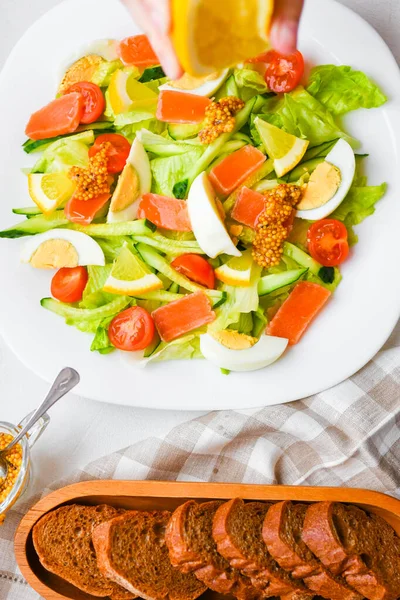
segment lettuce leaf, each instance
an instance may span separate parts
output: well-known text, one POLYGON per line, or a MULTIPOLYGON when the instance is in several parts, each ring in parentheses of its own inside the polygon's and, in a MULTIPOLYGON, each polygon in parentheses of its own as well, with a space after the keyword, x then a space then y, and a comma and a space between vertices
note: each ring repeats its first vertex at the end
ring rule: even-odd
POLYGON ((203 154, 203 149, 193 146, 190 151, 184 154, 161 158, 156 158, 150 162, 153 177, 152 192, 172 197, 174 196, 174 186, 184 178, 186 174, 196 163, 203 154))
POLYGON ((311 72, 307 91, 329 110, 335 116, 346 114, 347 112, 361 108, 375 108, 384 104, 388 99, 382 92, 377 85, 370 80, 363 72, 354 70, 348 66, 324 65, 314 68, 311 72))
POLYGON ((96 84, 100 87, 108 87, 110 83, 113 73, 117 70, 123 68, 123 64, 119 59, 112 61, 105 61, 101 63, 95 72, 91 79, 91 82, 96 84))
MULTIPOLYGON (((310 143, 310 147, 317 146, 327 142, 342 138, 355 145, 355 141, 342 131, 335 121, 331 113, 315 98, 300 85, 292 92, 281 97, 276 97, 268 99, 259 117, 284 130, 300 138, 307 139, 310 143)), ((250 129, 254 140, 257 146, 260 141, 256 134, 254 125, 250 129)))
POLYGON ((248 68, 244 68, 242 69, 235 69, 234 74, 234 79, 239 91, 239 97, 245 102, 257 95, 265 93, 269 91, 264 78, 259 72, 248 68))
POLYGON ((200 340, 198 335, 190 334, 168 343, 161 342, 151 356, 142 360, 140 364, 144 366, 152 362, 157 362, 171 360, 194 359, 203 357, 200 351, 200 340))
POLYGON ((94 143, 94 135, 93 131, 84 131, 84 132, 55 141, 46 148, 32 169, 31 173, 48 173, 68 170, 70 167, 75 166, 85 168, 88 166, 89 160, 88 154, 90 145, 94 143))
POLYGON ((97 351, 101 354, 108 354, 115 350, 115 347, 111 343, 108 333, 108 329, 111 322, 114 319, 115 315, 114 315, 103 320, 98 326, 96 331, 95 336, 92 342, 90 350, 93 351, 97 351))
POLYGON ((383 183, 378 186, 366 186, 366 177, 356 179, 347 196, 337 209, 331 214, 329 218, 337 219, 343 222, 347 227, 349 235, 349 241, 350 245, 354 245, 358 241, 358 237, 353 230, 353 226, 359 224, 367 217, 371 215, 375 212, 375 204, 385 195, 387 188, 387 184, 383 183))
POLYGON ((92 309, 100 307, 110 302, 115 299, 115 295, 103 291, 103 287, 107 279, 111 272, 112 266, 113 265, 109 264, 104 266, 88 266, 88 276, 89 274, 88 282, 85 288, 80 306, 81 308, 92 309))

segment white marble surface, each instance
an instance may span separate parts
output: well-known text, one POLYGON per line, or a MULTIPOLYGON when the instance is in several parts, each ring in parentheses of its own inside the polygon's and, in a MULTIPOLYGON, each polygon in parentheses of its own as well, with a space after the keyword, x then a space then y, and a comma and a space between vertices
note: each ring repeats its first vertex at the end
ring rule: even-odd
MULTIPOLYGON (((82 466, 94 459, 151 435, 157 435, 199 414, 191 412, 156 411, 107 405, 71 395, 51 410, 51 423, 44 437, 39 441, 34 453, 37 474, 35 484, 38 488, 66 475, 77 466, 82 466)), ((16 422, 37 405, 46 393, 47 385, 24 367, 13 355, 0 338, 0 420, 16 422)), ((14 45, 29 25, 46 11, 57 4, 60 0, 0 0, 0 69, 14 45)), ((358 12, 377 29, 389 45, 400 64, 400 2, 396 0, 340 0, 346 5, 358 12)))

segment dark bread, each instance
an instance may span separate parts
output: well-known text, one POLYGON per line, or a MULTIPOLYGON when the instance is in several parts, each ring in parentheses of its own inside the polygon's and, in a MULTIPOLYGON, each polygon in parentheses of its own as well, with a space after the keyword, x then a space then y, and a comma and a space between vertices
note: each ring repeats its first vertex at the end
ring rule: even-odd
POLYGON ((309 548, 332 573, 343 576, 349 584, 369 600, 397 600, 400 596, 400 540, 388 523, 377 515, 369 514, 354 506, 331 502, 320 502, 308 507, 305 517, 302 538, 309 548))
POLYGON ((304 520, 308 505, 302 504, 294 504, 289 501, 273 504, 267 512, 264 522, 262 535, 270 553, 274 557, 281 567, 289 572, 293 578, 301 578, 309 589, 322 597, 333 600, 362 600, 362 596, 348 586, 344 578, 332 574, 316 557, 301 539, 303 528, 304 520))
POLYGON ((231 594, 242 600, 249 600, 261 598, 260 591, 255 588, 249 579, 230 566, 229 562, 217 551, 217 547, 212 535, 213 519, 217 510, 223 502, 215 501, 199 504, 192 500, 177 508, 174 512, 167 528, 166 539, 171 563, 185 573, 194 572, 197 578, 205 583, 210 589, 223 594, 231 594))
POLYGON ((191 574, 183 574, 178 570, 173 568, 169 560, 168 550, 165 541, 165 530, 171 516, 169 511, 144 512, 140 511, 127 511, 122 515, 100 525, 93 531, 93 542, 100 571, 111 580, 143 598, 150 600, 161 600, 165 598, 172 600, 194 600, 205 591, 206 587, 191 574))
POLYGON ((284 595, 294 599, 305 600, 310 600, 313 596, 301 581, 297 581, 291 578, 289 574, 283 570, 271 556, 268 551, 262 537, 262 530, 265 517, 271 504, 259 502, 244 503, 241 499, 237 498, 221 505, 215 514, 213 526, 213 536, 217 544, 217 549, 229 562, 231 566, 239 570, 250 578, 253 585, 261 589, 264 597, 271 597, 277 595, 284 595))
POLYGON ((92 542, 92 532, 95 527, 121 513, 112 507, 105 505, 93 506, 69 505, 57 509, 43 516, 33 528, 33 543, 40 561, 44 568, 66 580, 81 590, 97 597, 110 597, 114 600, 130 600, 135 596, 104 577, 98 569, 96 557, 92 542))

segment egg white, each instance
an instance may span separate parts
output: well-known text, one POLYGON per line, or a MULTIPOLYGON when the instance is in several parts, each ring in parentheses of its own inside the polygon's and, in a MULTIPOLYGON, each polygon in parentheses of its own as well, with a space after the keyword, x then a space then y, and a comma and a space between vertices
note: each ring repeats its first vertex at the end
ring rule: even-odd
POLYGON ((160 86, 160 90, 165 90, 178 92, 197 95, 207 97, 211 97, 219 88, 223 84, 227 77, 229 73, 229 69, 225 69, 218 77, 212 80, 207 81, 203 83, 196 88, 192 89, 184 89, 178 88, 167 83, 160 86))
POLYGON ((21 262, 26 263, 30 262, 34 254, 43 243, 50 240, 64 240, 70 242, 75 249, 78 255, 78 266, 96 265, 105 266, 105 257, 103 251, 98 243, 88 235, 77 231, 62 228, 60 229, 50 230, 46 232, 30 237, 23 245, 20 256, 21 262))

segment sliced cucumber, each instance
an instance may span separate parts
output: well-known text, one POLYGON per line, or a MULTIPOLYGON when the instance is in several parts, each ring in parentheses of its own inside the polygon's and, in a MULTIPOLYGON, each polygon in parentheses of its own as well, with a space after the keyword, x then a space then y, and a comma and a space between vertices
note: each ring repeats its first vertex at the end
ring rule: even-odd
POLYGON ((130 304, 131 298, 125 296, 121 296, 99 308, 89 309, 83 309, 72 307, 70 305, 62 303, 52 298, 45 298, 41 300, 41 306, 67 319, 78 320, 101 320, 105 318, 113 316, 121 311, 130 304))
POLYGON ((291 270, 280 273, 275 274, 267 275, 261 278, 258 285, 258 292, 259 296, 263 296, 268 294, 278 289, 292 284, 299 280, 308 270, 306 267, 302 269, 291 270))
POLYGON ((311 175, 312 173, 317 167, 320 163, 324 162, 325 158, 323 157, 317 157, 302 163, 296 167, 289 173, 288 178, 288 182, 291 183, 298 181, 301 177, 307 174, 311 175))
POLYGON ((318 276, 320 270, 322 266, 310 256, 305 252, 293 244, 285 241, 284 248, 284 255, 291 258, 297 263, 315 275, 318 276))
POLYGON ((231 96, 239 97, 239 90, 233 75, 229 76, 224 83, 219 89, 215 96, 216 100, 219 100, 226 97, 231 96))
POLYGON ((172 283, 168 291, 172 293, 177 293, 179 292, 179 288, 180 286, 176 283, 172 283))
POLYGON ((307 150, 303 158, 302 163, 307 162, 312 159, 319 157, 326 157, 337 143, 338 139, 332 141, 326 142, 320 145, 307 150))
POLYGON ((48 146, 56 141, 74 136, 76 141, 81 141, 88 144, 93 143, 92 137, 94 132, 101 131, 101 133, 111 133, 115 132, 115 128, 111 122, 105 121, 98 122, 88 125, 82 125, 73 133, 40 140, 34 140, 28 139, 22 146, 23 150, 28 154, 43 151, 48 146), (84 134, 88 133, 88 135, 83 135, 79 138, 75 136, 81 133, 84 134))
POLYGON ((167 128, 169 136, 175 140, 185 140, 189 138, 192 138, 198 135, 202 128, 202 123, 198 124, 169 124, 167 128))
POLYGON ((159 302, 168 303, 178 300, 184 297, 184 294, 177 293, 173 293, 169 291, 163 290, 157 290, 134 296, 139 300, 146 300, 159 302))
POLYGON ((222 295, 220 299, 215 301, 213 304, 213 309, 215 309, 219 307, 224 304, 227 300, 228 296, 228 292, 224 291, 220 293, 222 294, 222 295))
POLYGON ((220 301, 223 297, 223 292, 216 290, 209 290, 191 281, 176 271, 168 262, 165 258, 161 256, 158 252, 148 245, 143 243, 139 243, 137 249, 143 259, 147 264, 163 274, 175 283, 186 290, 193 292, 202 291, 214 301, 220 301))
POLYGON ((81 225, 74 223, 66 222, 69 223, 68 228, 85 233, 93 237, 103 237, 126 236, 146 236, 151 235, 154 230, 149 224, 148 220, 136 220, 134 221, 130 221, 113 223, 109 223, 85 225, 81 225))
POLYGON ((156 350, 160 344, 161 340, 157 332, 156 331, 153 340, 149 346, 144 350, 143 357, 145 358, 149 358, 156 350))
POLYGON ((60 210, 49 216, 42 215, 34 216, 5 230, 0 231, 0 238, 18 238, 20 237, 38 234, 52 229, 70 224, 70 222, 65 218, 64 211, 60 210))
POLYGON ((185 241, 173 240, 157 233, 155 233, 150 236, 133 234, 135 241, 143 243, 153 247, 167 254, 178 255, 190 253, 195 254, 205 254, 196 241, 185 241))
POLYGON ((31 207, 17 208, 12 209, 13 214, 23 215, 28 217, 35 216, 42 214, 42 211, 36 206, 29 206, 31 207))

